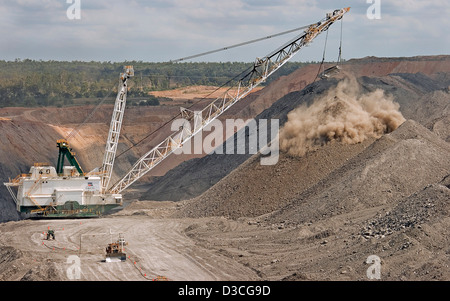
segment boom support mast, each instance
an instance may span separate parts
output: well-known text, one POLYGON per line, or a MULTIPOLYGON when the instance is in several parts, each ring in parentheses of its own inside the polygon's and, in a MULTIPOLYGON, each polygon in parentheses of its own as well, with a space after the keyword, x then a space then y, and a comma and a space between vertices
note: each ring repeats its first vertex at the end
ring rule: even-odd
POLYGON ((102 173, 101 180, 101 186, 102 193, 105 193, 109 185, 111 177, 118 145, 122 123, 126 104, 127 90, 127 82, 128 78, 134 76, 134 71, 133 66, 125 66, 125 71, 121 74, 117 97, 116 96, 115 104, 108 135, 108 139, 106 144, 103 162, 100 172, 102 173))
POLYGON ((252 90, 280 68, 305 46, 321 33, 327 30, 333 23, 342 18, 345 13, 351 8, 344 8, 327 14, 326 18, 315 24, 311 25, 301 34, 289 42, 285 44, 262 59, 257 58, 252 69, 238 81, 237 84, 231 87, 220 97, 216 99, 201 111, 197 112, 193 112, 188 110, 182 110, 182 116, 186 122, 178 131, 171 135, 155 147, 140 158, 123 178, 113 185, 109 191, 111 193, 120 194, 121 192, 154 168, 177 149, 181 147, 199 132, 228 109, 249 94, 252 90))
POLYGON ((80 174, 80 175, 84 175, 84 172, 81 167, 75 156, 75 154, 70 147, 68 141, 64 139, 59 139, 61 140, 57 140, 57 146, 59 149, 59 153, 56 171, 57 171, 58 175, 63 173, 64 163, 65 156, 66 157, 71 165, 75 167, 80 174))

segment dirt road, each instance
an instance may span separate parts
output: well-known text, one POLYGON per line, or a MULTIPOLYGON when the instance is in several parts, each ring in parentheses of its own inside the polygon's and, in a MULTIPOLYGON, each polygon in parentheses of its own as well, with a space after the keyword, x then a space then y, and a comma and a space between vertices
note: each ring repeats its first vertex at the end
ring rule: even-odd
POLYGON ((76 275, 74 255, 80 258, 79 280, 95 281, 118 280, 154 280, 160 275, 174 281, 205 281, 254 280, 259 279, 254 271, 216 252, 198 246, 182 231, 190 225, 187 220, 173 219, 152 219, 145 215, 119 216, 94 219, 70 220, 30 220, 18 222, 12 222, 0 225, 0 246, 10 259, 0 263, 4 280, 69 280, 76 275), (111 240, 116 241, 119 232, 123 234, 128 244, 125 248, 128 257, 125 262, 104 263, 106 246, 111 240), (55 229, 56 240, 44 240, 47 229, 55 229), (6 246, 13 247, 9 252, 5 251, 6 246))
POLYGON ((0 280, 13 280, 150 281, 162 276, 172 281, 234 281, 325 280, 368 280, 366 272, 370 266, 366 261, 370 255, 378 255, 382 264, 381 280, 449 280, 448 240, 449 218, 441 219, 449 207, 441 200, 448 200, 447 186, 435 185, 422 192, 417 199, 406 200, 404 204, 396 207, 385 205, 333 216, 326 216, 319 220, 297 225, 289 225, 284 222, 271 223, 269 216, 234 220, 223 217, 183 218, 170 218, 180 204, 168 202, 134 202, 124 210, 110 216, 94 219, 62 220, 27 220, 0 224, 0 280), (105 263, 105 246, 117 238, 120 231, 129 245, 125 247, 127 258, 125 262, 105 263), (402 227, 406 216, 417 216, 416 211, 426 216, 433 207, 437 210, 427 219, 423 219, 418 226, 402 227), (377 236, 377 228, 384 227, 386 222, 392 231, 385 235, 377 236), (49 228, 55 230, 56 240, 44 240, 45 234, 49 228), (373 229, 369 231, 365 228, 371 220, 373 229), (79 278, 71 279, 75 274, 79 266, 79 278), (79 259, 79 264, 73 259, 79 259))

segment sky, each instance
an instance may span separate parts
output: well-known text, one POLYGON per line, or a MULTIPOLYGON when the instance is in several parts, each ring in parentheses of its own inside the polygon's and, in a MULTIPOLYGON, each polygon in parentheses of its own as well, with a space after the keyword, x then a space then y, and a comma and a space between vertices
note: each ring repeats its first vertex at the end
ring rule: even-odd
MULTIPOLYGON (((122 62, 126 61, 165 62, 271 35, 317 22, 324 18, 326 13, 338 8, 352 7, 345 16, 342 24, 342 58, 347 59, 370 56, 385 57, 408 57, 422 55, 450 54, 450 0, 347 0, 150 0, 0 0, 0 60, 30 59, 37 60, 122 62)), ((263 57, 300 33, 296 32, 250 45, 198 58, 190 61, 226 62, 230 61, 251 62, 258 57, 263 57)), ((293 60, 303 62, 322 60, 326 40, 325 60, 337 61, 341 29, 341 23, 337 22, 330 27, 327 40, 326 33, 322 33, 307 47, 299 52, 293 60)))

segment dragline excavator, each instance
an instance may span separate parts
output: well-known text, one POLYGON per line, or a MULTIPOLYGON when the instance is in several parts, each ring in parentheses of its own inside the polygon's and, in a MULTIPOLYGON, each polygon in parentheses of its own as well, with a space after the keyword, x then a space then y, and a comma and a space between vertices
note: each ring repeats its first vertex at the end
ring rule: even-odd
POLYGON ((85 173, 76 159, 75 155, 66 139, 57 140, 59 151, 57 169, 50 164, 38 163, 31 167, 29 174, 22 174, 4 184, 7 188, 16 204, 17 211, 44 217, 59 217, 63 218, 80 217, 94 217, 99 216, 113 208, 122 205, 122 192, 127 188, 162 162, 176 150, 180 148, 193 137, 232 106, 250 93, 253 89, 264 81, 287 62, 305 46, 312 42, 320 33, 327 31, 332 24, 341 19, 351 8, 342 8, 327 14, 325 18, 318 22, 310 25, 300 34, 263 58, 257 58, 253 66, 222 95, 213 101, 202 110, 194 112, 187 109, 182 109, 181 115, 185 123, 179 129, 141 157, 121 179, 111 185, 112 173, 114 165, 126 103, 128 84, 128 79, 134 76, 133 66, 125 66, 124 71, 120 76, 118 91, 111 120, 102 166, 94 172, 85 173), (64 166, 65 157, 70 165, 64 166), (13 188, 18 188, 16 193, 13 188))

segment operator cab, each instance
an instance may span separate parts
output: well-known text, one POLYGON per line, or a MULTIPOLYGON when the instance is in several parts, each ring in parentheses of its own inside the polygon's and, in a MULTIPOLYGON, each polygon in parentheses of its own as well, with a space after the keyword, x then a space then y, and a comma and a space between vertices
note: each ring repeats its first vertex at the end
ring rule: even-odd
POLYGON ((52 166, 48 165, 44 165, 36 164, 30 168, 30 178, 33 179, 37 179, 45 177, 46 178, 50 178, 57 177, 56 169, 52 166))

